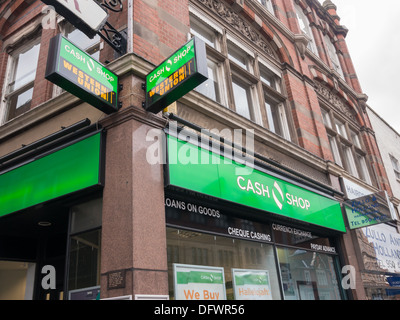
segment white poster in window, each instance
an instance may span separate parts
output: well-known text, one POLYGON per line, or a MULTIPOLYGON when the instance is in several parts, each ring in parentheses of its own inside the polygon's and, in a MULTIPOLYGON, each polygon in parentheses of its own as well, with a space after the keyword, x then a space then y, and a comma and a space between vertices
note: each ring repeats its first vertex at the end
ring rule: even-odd
POLYGON ((225 280, 224 275, 224 269, 221 267, 216 267, 192 265, 180 264, 173 264, 173 268, 175 289, 175 300, 226 300, 225 280))
POLYGON ((268 270, 262 270, 240 269, 232 269, 233 285, 236 300, 272 300, 269 274, 268 270))

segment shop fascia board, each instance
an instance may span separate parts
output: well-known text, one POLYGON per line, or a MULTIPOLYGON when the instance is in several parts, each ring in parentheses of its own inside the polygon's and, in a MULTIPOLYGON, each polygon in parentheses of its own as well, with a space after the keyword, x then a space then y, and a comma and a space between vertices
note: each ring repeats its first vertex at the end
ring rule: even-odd
MULTIPOLYGON (((222 123, 228 128, 249 128, 254 129, 254 136, 255 140, 261 143, 268 141, 269 145, 268 146, 294 159, 302 162, 306 165, 316 169, 322 173, 325 173, 327 169, 327 162, 289 141, 280 138, 276 135, 272 133, 251 121, 248 120, 218 104, 211 103, 200 94, 193 90, 178 101, 190 107, 198 112, 202 113, 209 117, 210 121, 215 120, 219 125, 222 123)), ((213 127, 212 123, 210 122, 209 128, 213 127)), ((269 155, 263 155, 267 157, 269 155)))

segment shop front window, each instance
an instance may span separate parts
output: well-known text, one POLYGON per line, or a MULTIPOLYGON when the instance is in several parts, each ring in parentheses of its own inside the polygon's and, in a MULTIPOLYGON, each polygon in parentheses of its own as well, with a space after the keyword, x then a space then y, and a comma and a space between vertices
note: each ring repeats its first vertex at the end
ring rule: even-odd
POLYGON ((98 199, 80 204, 71 208, 71 222, 69 242, 69 257, 68 284, 69 300, 94 299, 98 298, 97 290, 99 290, 100 282, 101 225, 102 209, 102 199, 98 199), (87 293, 93 294, 92 297, 87 293), (96 294, 92 293, 96 291, 96 294))
POLYGON ((285 300, 340 300, 341 297, 335 270, 334 257, 323 253, 307 251, 302 249, 282 248, 277 248, 280 272, 282 280, 283 292, 285 300))
POLYGON ((220 298, 224 292, 227 300, 244 299, 274 300, 281 299, 280 289, 273 245, 224 237, 173 228, 167 228, 167 247, 169 282, 169 291, 170 299, 181 296, 194 299, 196 293, 205 300, 211 300, 211 293, 213 285, 220 298), (224 284, 205 285, 207 280, 205 274, 208 270, 215 275, 222 274, 224 279, 224 284), (204 272, 199 279, 186 286, 180 275, 183 271, 187 273, 198 274, 204 272), (256 286, 253 281, 256 277, 261 283, 256 286), (177 285, 176 276, 181 277, 177 285), (206 291, 206 295, 201 295, 206 291))

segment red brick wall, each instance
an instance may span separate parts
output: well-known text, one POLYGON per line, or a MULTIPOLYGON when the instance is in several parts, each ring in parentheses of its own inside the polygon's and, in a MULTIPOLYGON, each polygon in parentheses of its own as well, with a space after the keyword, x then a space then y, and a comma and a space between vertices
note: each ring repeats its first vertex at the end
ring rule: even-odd
POLYGON ((189 30, 189 9, 188 0, 182 0, 166 1, 162 0, 154 1, 158 7, 153 7, 148 2, 140 0, 134 0, 134 40, 133 45, 135 53, 153 63, 158 64, 187 41, 187 34, 189 30))

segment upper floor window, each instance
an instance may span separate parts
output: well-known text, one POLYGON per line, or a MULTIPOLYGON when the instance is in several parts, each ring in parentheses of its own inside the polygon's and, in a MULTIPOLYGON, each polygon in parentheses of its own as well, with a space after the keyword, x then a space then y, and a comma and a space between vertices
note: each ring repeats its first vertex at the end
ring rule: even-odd
POLYGON ((81 49, 85 51, 95 59, 99 62, 101 46, 100 35, 95 35, 92 40, 84 34, 84 33, 77 29, 68 22, 66 22, 64 28, 64 35, 72 42, 81 49))
POLYGON ((3 122, 10 120, 22 114, 30 109, 33 95, 33 89, 36 73, 39 55, 40 43, 40 39, 39 37, 14 49, 10 54, 7 69, 5 85, 3 89, 4 94, 4 98, 1 103, 3 112, 3 122))
POLYGON ((327 131, 329 143, 335 162, 344 168, 347 172, 356 177, 363 180, 369 184, 372 184, 369 168, 366 158, 366 153, 363 151, 361 141, 356 129, 352 127, 349 123, 345 122, 332 112, 322 108, 322 114, 323 122, 327 131))
POLYGON ((298 22, 301 30, 303 34, 305 34, 310 40, 307 47, 310 50, 315 54, 318 54, 317 49, 315 42, 315 41, 309 21, 307 17, 304 13, 302 8, 297 4, 296 3, 294 4, 295 8, 298 22))
POLYGON ((343 78, 344 78, 343 70, 342 70, 339 59, 337 54, 336 49, 329 36, 327 35, 324 36, 324 37, 328 52, 328 55, 332 64, 333 69, 343 78))
POLYGON ((390 156, 390 157, 392 165, 396 178, 400 180, 400 167, 399 162, 396 158, 391 155, 390 156))
POLYGON ((234 111, 239 115, 252 121, 278 135, 289 140, 290 136, 286 110, 286 98, 282 89, 282 79, 279 67, 260 54, 255 54, 254 50, 245 43, 229 33, 225 33, 218 25, 204 18, 206 22, 202 22, 203 18, 194 13, 191 17, 191 34, 201 37, 206 44, 209 79, 199 86, 195 90, 212 100, 234 111))
POLYGON ((259 3, 271 13, 274 14, 274 10, 272 2, 272 0, 258 0, 259 3))
POLYGON ((100 51, 102 48, 102 43, 100 40, 100 35, 95 35, 92 40, 81 31, 75 28, 73 25, 66 21, 62 25, 62 30, 65 37, 67 38, 78 47, 90 55, 99 62, 100 56, 100 51))

